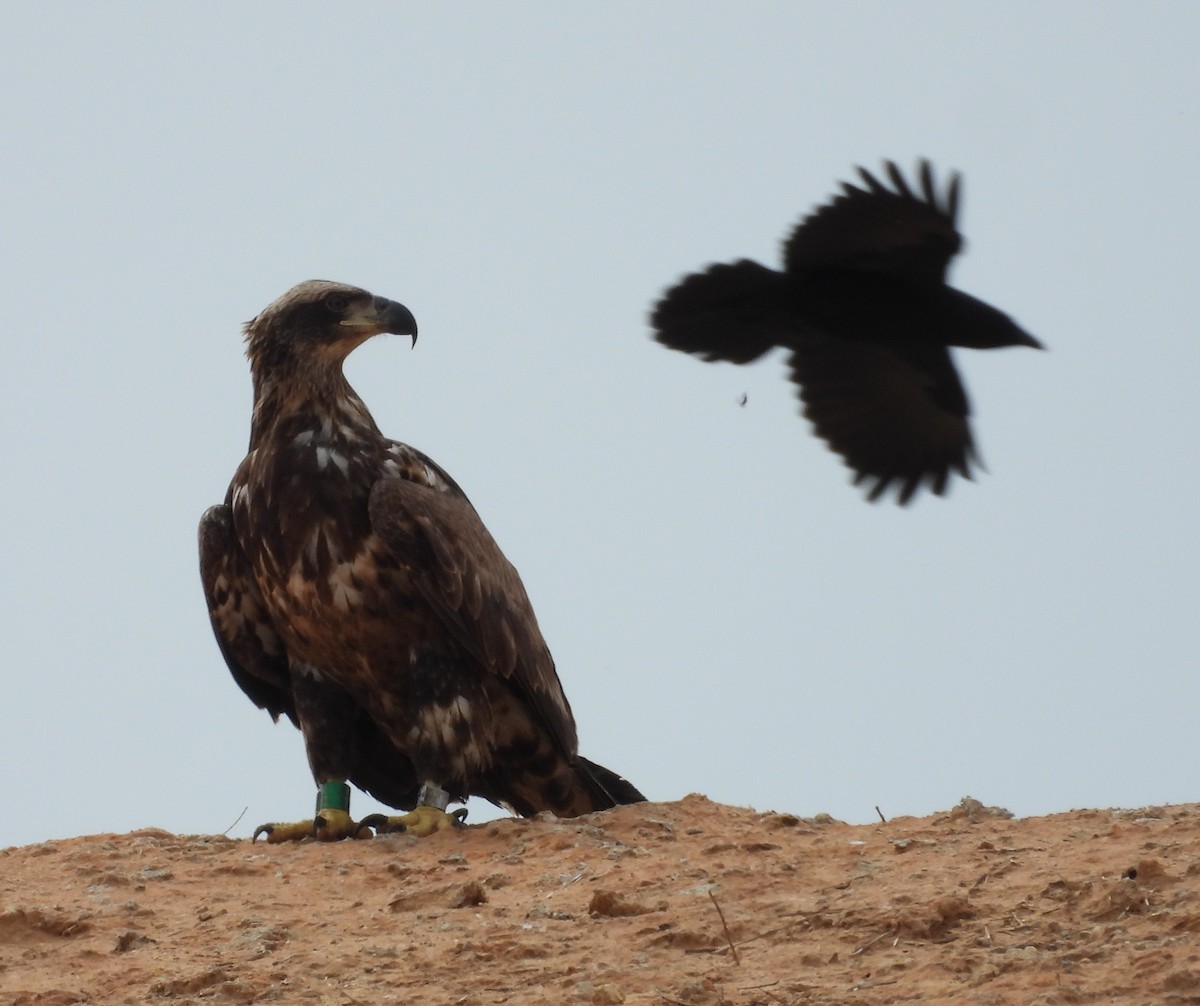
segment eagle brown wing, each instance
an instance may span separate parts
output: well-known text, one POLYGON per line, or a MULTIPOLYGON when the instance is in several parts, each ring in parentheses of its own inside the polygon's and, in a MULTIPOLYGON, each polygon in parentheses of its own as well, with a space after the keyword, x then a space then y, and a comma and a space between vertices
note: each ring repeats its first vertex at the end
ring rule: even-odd
POLYGON ((426 603, 433 609, 460 646, 490 672, 509 680, 550 734, 561 751, 573 759, 578 749, 573 717, 519 574, 501 551, 466 497, 400 478, 384 478, 373 485, 369 501, 370 524, 426 603))
MULTIPOLYGON (((230 506, 216 504, 203 514, 198 531, 202 583, 216 639, 230 672, 241 689, 258 707, 266 709, 274 719, 284 714, 297 726, 301 725, 285 647, 268 614, 263 599, 250 572, 249 564, 234 534, 230 506)), ((353 735, 355 755, 349 767, 351 781, 392 807, 413 807, 419 788, 407 755, 397 749, 365 711, 355 706, 336 686, 322 682, 321 711, 337 731, 353 735)))
POLYGON ((210 617, 219 648, 236 682, 256 705, 267 710, 274 720, 283 713, 297 723, 291 689, 289 667, 283 643, 270 619, 261 595, 250 572, 249 565, 234 535, 231 508, 223 504, 210 507, 203 515, 199 527, 200 572, 210 617))
POLYGON ((804 412, 817 431, 856 473, 855 483, 873 482, 867 498, 877 500, 893 482, 898 484, 898 501, 906 504, 924 481, 936 495, 944 492, 951 470, 971 478, 970 463, 976 454, 967 418, 969 411, 967 397, 945 346, 933 345, 892 347, 813 335, 797 342, 789 359, 792 379, 799 387, 804 412))

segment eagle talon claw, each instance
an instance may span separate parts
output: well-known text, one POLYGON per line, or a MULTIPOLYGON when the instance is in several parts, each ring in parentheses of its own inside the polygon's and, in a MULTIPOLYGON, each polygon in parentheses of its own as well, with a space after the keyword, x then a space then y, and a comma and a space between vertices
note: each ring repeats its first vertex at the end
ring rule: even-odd
POLYGON ((365 817, 359 822, 358 827, 361 833, 362 829, 371 828, 375 834, 382 834, 390 831, 389 820, 388 816, 380 813, 375 813, 365 817))
POLYGON ((428 806, 417 806, 414 810, 403 815, 389 816, 382 814, 373 814, 366 817, 359 823, 358 828, 370 827, 378 834, 408 833, 418 837, 425 837, 437 831, 465 828, 464 823, 468 813, 467 808, 459 808, 449 813, 439 808, 428 806))
POLYGON ((269 823, 258 826, 253 833, 252 843, 264 834, 268 844, 313 840, 327 842, 350 838, 359 838, 362 825, 354 822, 346 811, 325 807, 312 819, 281 824, 269 823))
POLYGON ((257 827, 252 836, 252 843, 257 841, 260 836, 265 836, 267 844, 280 844, 286 842, 297 842, 309 839, 315 834, 315 820, 311 820, 283 823, 266 823, 257 827))

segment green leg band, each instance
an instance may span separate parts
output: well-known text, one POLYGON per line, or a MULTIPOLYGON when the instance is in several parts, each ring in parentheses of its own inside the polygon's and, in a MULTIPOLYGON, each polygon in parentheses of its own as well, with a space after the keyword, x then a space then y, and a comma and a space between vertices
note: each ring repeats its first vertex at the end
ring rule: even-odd
POLYGON ((317 813, 325 809, 331 809, 340 810, 348 813, 350 804, 350 788, 348 784, 342 781, 329 781, 320 785, 318 790, 316 808, 317 813))

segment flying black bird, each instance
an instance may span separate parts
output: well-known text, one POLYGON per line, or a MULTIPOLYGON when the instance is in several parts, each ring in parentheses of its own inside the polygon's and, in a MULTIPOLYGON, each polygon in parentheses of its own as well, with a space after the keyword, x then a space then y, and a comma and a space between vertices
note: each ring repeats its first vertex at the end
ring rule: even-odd
POLYGON ((275 718, 285 714, 301 729, 318 791, 318 816, 296 824, 262 826, 271 842, 307 836, 335 838, 358 831, 349 817, 349 781, 394 808, 419 810, 401 820, 420 832, 450 824, 446 803, 475 794, 526 816, 545 810, 569 817, 645 799, 626 779, 578 755, 575 722, 523 585, 458 485, 427 456, 383 435, 343 375, 343 360, 359 344, 382 332, 417 336, 416 322, 406 307, 352 286, 310 280, 284 294, 244 327, 255 392, 249 451, 234 476, 224 503, 205 512, 199 530, 202 581, 216 638, 235 680, 252 700, 275 718))
POLYGON ((842 184, 843 192, 801 222, 784 243, 782 272, 748 260, 714 265, 679 282, 655 306, 651 318, 657 342, 708 359, 748 364, 778 345, 789 350, 790 375, 816 431, 855 473, 854 484, 868 483, 868 498, 874 502, 895 483, 898 502, 907 504, 923 483, 936 494, 943 494, 952 470, 971 479, 971 462, 978 459, 968 420, 971 408, 947 348, 1040 347, 1040 343, 997 309, 946 284, 947 265, 963 245, 956 224, 961 178, 955 173, 940 196, 928 161, 920 162, 918 193, 892 162, 884 165, 891 188, 860 166, 861 185, 842 184))

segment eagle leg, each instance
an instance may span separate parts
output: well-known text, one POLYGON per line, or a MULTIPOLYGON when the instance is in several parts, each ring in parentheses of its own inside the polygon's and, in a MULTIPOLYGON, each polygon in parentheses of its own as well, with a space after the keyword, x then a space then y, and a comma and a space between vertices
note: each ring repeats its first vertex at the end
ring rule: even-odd
POLYGON ((346 838, 370 837, 362 835, 363 825, 352 820, 349 813, 349 787, 344 781, 327 781, 318 788, 316 815, 311 819, 287 823, 269 823, 258 826, 253 833, 252 842, 265 834, 268 844, 307 840, 326 841, 336 841, 346 838))

